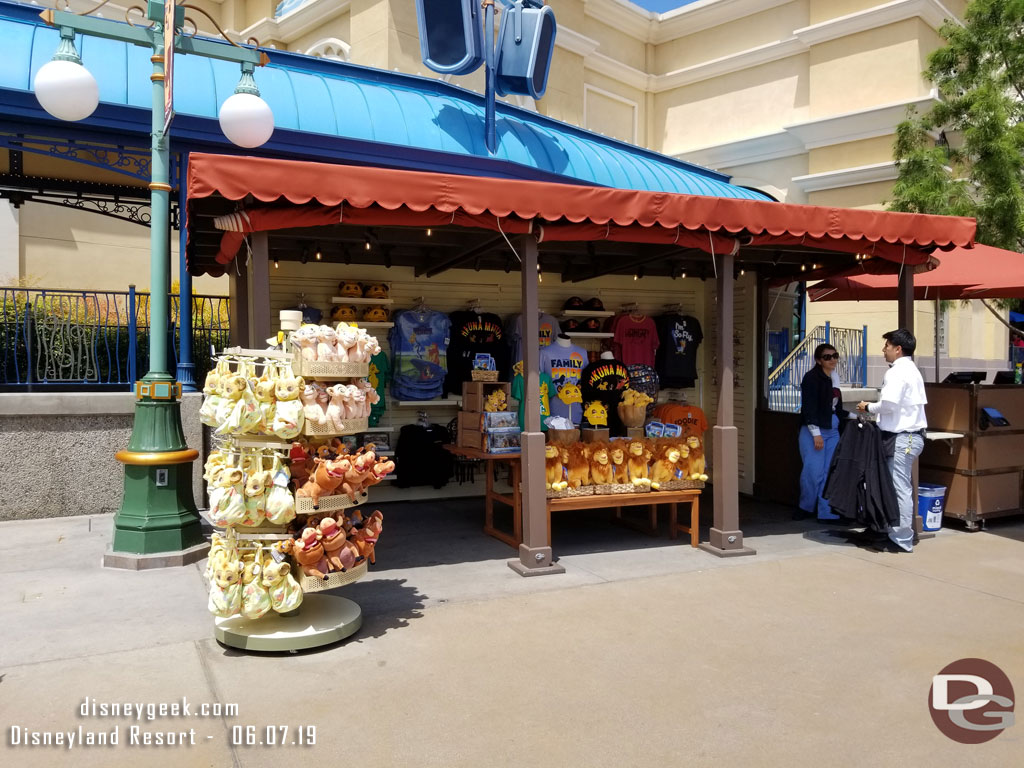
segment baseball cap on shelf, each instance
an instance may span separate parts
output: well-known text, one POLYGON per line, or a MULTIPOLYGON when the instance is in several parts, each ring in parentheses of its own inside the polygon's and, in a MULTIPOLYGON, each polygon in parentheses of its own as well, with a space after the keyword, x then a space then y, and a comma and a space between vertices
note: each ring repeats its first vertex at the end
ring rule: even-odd
POLYGON ((571 332, 579 330, 581 327, 581 322, 575 318, 569 318, 561 322, 561 330, 564 332, 571 332))
POLYGON ((599 298, 594 297, 589 299, 585 303, 584 308, 591 311, 604 311, 603 304, 599 298))
POLYGON ((579 297, 576 296, 566 299, 563 305, 563 310, 579 310, 584 308, 584 301, 579 297))
POLYGON ((602 326, 602 320, 599 318, 590 318, 585 321, 584 326, 584 330, 589 331, 600 331, 602 326))

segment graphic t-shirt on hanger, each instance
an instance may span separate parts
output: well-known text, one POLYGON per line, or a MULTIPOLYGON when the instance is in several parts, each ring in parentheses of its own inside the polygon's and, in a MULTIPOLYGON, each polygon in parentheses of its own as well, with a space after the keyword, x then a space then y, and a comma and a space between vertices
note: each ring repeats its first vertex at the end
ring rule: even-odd
POLYGON ((598 401, 603 405, 607 414, 607 421, 613 435, 620 434, 622 426, 617 411, 623 390, 628 387, 629 379, 628 369, 621 361, 614 359, 598 359, 586 367, 581 374, 581 386, 584 408, 584 420, 587 420, 586 407, 593 401, 598 401))
POLYGON ((663 387, 693 387, 697 378, 697 355, 703 336, 699 321, 692 316, 677 314, 666 314, 657 319, 660 342, 657 357, 657 368, 663 387))
POLYGON ((539 371, 549 374, 553 387, 551 394, 551 415, 569 418, 576 426, 580 423, 582 416, 582 392, 580 386, 581 373, 588 362, 588 356, 586 350, 574 344, 566 347, 556 341, 540 351, 539 371))
POLYGON ((447 351, 448 373, 446 380, 446 391, 455 394, 461 394, 463 382, 470 381, 475 354, 490 354, 494 359, 499 375, 499 380, 506 381, 509 374, 508 351, 500 318, 495 314, 464 310, 451 313, 450 343, 447 351))
POLYGON ((627 365, 638 364, 654 367, 655 361, 655 353, 659 344, 657 328, 653 320, 645 315, 638 317, 626 314, 617 319, 614 328, 613 349, 617 358, 627 365))
MULTIPOLYGON (((548 428, 544 421, 551 415, 551 402, 553 395, 553 387, 550 376, 542 371, 539 376, 541 431, 546 432, 548 428)), ((510 395, 519 401, 518 412, 520 431, 526 431, 525 415, 524 378, 521 372, 521 366, 517 365, 512 369, 516 372, 511 382, 510 395)))
MULTIPOLYGON (((549 314, 540 313, 538 323, 538 342, 540 349, 550 345, 559 332, 560 328, 557 320, 549 314)), ((515 316, 510 325, 510 342, 512 346, 512 365, 522 360, 522 326, 522 314, 515 316)))
POLYGON ((446 371, 450 324, 447 314, 430 310, 404 310, 396 316, 389 337, 392 355, 392 392, 397 399, 416 400, 427 400, 436 398, 443 394, 446 371))
POLYGON ((381 351, 372 357, 369 364, 369 372, 367 379, 370 384, 376 391, 380 398, 378 402, 371 405, 371 411, 369 417, 369 426, 374 427, 378 425, 380 418, 386 411, 386 387, 391 377, 391 367, 387 353, 381 351))

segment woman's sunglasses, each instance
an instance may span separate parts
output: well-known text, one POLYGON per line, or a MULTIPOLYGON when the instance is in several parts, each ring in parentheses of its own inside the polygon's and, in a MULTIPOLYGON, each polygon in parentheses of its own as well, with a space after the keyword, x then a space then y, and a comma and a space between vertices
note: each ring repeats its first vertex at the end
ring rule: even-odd
POLYGON ((821 355, 820 359, 824 361, 839 360, 840 356, 838 353, 826 353, 821 355))

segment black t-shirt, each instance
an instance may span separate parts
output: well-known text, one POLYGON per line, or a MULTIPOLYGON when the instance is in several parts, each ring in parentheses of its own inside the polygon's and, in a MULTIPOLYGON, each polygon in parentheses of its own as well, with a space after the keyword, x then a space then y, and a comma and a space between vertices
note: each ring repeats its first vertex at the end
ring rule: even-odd
POLYGON ((509 381, 508 347, 505 342, 505 337, 500 318, 494 313, 480 313, 464 310, 451 313, 450 339, 447 354, 448 373, 446 377, 446 391, 461 396, 463 382, 470 381, 475 355, 479 353, 487 353, 493 357, 499 373, 499 380, 509 381))
POLYGON ((588 416, 588 405, 595 401, 604 407, 608 426, 614 435, 623 434, 622 425, 617 412, 617 407, 621 399, 621 392, 629 386, 629 375, 627 367, 617 359, 599 359, 584 368, 580 381, 584 407, 583 426, 606 426, 598 423, 593 423, 592 417, 588 416))
POLYGON ((667 314, 656 319, 659 334, 660 344, 657 351, 656 366, 660 379, 660 383, 663 388, 679 387, 692 387, 697 379, 697 352, 703 336, 699 321, 691 316, 676 314, 667 314))

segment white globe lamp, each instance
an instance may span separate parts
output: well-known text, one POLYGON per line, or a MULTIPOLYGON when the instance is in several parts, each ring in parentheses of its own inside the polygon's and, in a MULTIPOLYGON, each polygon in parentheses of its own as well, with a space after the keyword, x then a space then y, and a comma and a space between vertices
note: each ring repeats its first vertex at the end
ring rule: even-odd
POLYGON ((268 141, 274 131, 274 116, 269 106, 259 95, 243 92, 236 92, 224 102, 219 111, 219 123, 224 134, 235 145, 245 148, 259 147, 268 141))
POLYGON ((98 84, 90 72, 79 62, 66 59, 54 59, 41 67, 34 78, 33 89, 40 104, 49 114, 59 119, 69 121, 80 121, 90 116, 98 106, 99 101, 98 84))

